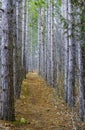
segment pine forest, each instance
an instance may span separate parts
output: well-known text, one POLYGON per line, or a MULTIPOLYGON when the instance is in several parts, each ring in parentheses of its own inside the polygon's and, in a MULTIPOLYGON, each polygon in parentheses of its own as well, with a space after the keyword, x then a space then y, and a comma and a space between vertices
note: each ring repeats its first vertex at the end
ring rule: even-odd
POLYGON ((85 0, 0 0, 0 130, 85 130, 85 0))

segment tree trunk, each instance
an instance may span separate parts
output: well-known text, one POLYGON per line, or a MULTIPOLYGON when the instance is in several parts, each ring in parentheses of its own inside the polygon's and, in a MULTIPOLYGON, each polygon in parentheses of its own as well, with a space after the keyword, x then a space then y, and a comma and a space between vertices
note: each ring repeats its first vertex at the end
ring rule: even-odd
POLYGON ((68 2, 69 6, 68 4, 69 12, 68 10, 69 16, 68 15, 69 18, 68 19, 73 22, 69 24, 69 67, 68 71, 69 69, 68 76, 68 104, 71 108, 74 104, 75 102, 75 63, 76 65, 75 60, 76 57, 74 56, 76 56, 75 51, 76 51, 75 47, 75 43, 74 30, 74 24, 73 9, 73 5, 71 1, 69 0, 68 2))
POLYGON ((83 74, 84 71, 83 64, 82 60, 83 61, 82 57, 82 53, 81 44, 82 43, 78 42, 78 63, 79 77, 79 111, 81 120, 84 121, 85 119, 85 103, 84 90, 84 72, 83 74))
MULTIPOLYGON (((64 32, 65 30, 64 41, 64 45, 65 43, 64 48, 64 98, 67 104, 68 100, 68 73, 69 59, 69 38, 68 34, 69 36, 68 31, 68 27, 66 28, 65 28, 64 32)), ((66 22, 67 25, 68 15, 68 0, 64 0, 64 8, 63 12, 65 12, 64 15, 66 22)))
POLYGON ((26 43, 25 50, 26 64, 26 74, 28 72, 29 60, 29 2, 27 0, 27 4, 26 7, 27 5, 26 12, 26 43))
POLYGON ((21 89, 22 77, 22 45, 21 41, 22 37, 21 38, 22 33, 20 27, 21 29, 21 17, 20 19, 21 14, 18 13, 21 13, 21 8, 20 10, 21 6, 20 4, 22 3, 19 1, 15 2, 17 1, 14 0, 14 8, 15 6, 14 11, 14 93, 16 98, 19 98, 20 96, 21 89))
POLYGON ((15 116, 14 103, 14 95, 13 78, 13 2, 8 0, 2 0, 2 10, 3 8, 2 17, 2 43, 1 48, 2 46, 1 54, 2 70, 2 110, 1 115, 3 120, 8 120, 12 121, 15 120, 15 116))
POLYGON ((25 54, 26 50, 25 52, 26 47, 25 49, 26 36, 26 31, 25 33, 26 29, 26 0, 23 0, 22 3, 22 58, 23 72, 23 76, 25 79, 26 75, 26 59, 25 54))

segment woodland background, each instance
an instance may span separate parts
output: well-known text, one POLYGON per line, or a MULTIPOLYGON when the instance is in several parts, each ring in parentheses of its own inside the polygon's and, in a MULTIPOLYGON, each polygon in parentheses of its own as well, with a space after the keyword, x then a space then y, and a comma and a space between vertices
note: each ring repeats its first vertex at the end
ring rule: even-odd
POLYGON ((31 71, 35 71, 44 78, 47 83, 51 86, 56 89, 56 96, 62 96, 69 107, 73 107, 77 106, 79 112, 80 118, 83 122, 85 119, 85 1, 83 0, 25 0, 0 0, 0 94, 0 108, 1 106, 0 113, 1 119, 6 120, 15 120, 14 99, 18 99, 20 97, 22 80, 26 78, 26 74, 31 71))

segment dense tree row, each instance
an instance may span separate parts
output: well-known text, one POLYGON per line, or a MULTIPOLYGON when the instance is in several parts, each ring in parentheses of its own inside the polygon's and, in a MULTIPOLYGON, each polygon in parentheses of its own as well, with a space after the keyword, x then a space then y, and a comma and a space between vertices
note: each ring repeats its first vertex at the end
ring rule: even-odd
POLYGON ((64 97, 66 103, 71 107, 75 106, 76 101, 78 98, 79 103, 78 105, 81 119, 85 121, 85 92, 84 88, 85 84, 85 35, 85 16, 84 18, 85 7, 84 9, 85 4, 84 0, 80 1, 68 0, 62 0, 64 1, 59 0, 55 1, 56 0, 37 0, 39 1, 33 0, 11 0, 13 1, 5 0, 1 0, 2 6, 0 10, 2 15, 2 25, 1 23, 2 32, 1 51, 1 65, 0 63, 1 69, 1 88, 0 92, 1 94, 1 98, 0 102, 1 106, 0 114, 2 119, 7 120, 15 120, 14 99, 20 97, 21 87, 22 80, 26 77, 26 73, 30 71, 36 71, 47 81, 48 85, 52 86, 52 87, 56 88, 57 94, 64 97))
POLYGON ((84 82, 85 78, 84 74, 85 62, 85 45, 84 40, 85 42, 84 35, 85 37, 84 32, 85 28, 84 25, 85 19, 83 14, 85 10, 84 7, 84 1, 77 1, 65 0, 61 2, 59 1, 53 1, 47 0, 49 1, 42 1, 42 5, 40 1, 35 4, 39 6, 38 11, 38 49, 39 53, 38 54, 39 62, 38 66, 39 74, 40 74, 44 77, 48 84, 54 86, 52 87, 57 87, 57 91, 61 93, 61 88, 60 84, 61 84, 64 91, 63 95, 65 100, 68 105, 68 106, 72 107, 74 106, 77 99, 78 99, 79 103, 79 111, 81 119, 84 120, 85 115, 85 111, 84 96, 85 95, 84 90, 85 83, 84 82), (63 88, 64 85, 64 90, 63 88))
POLYGON ((82 15, 85 10, 84 7, 84 1, 77 1, 65 0, 62 5, 62 9, 63 13, 62 12, 63 17, 63 21, 64 21, 63 25, 64 25, 63 33, 65 34, 64 37, 64 43, 65 57, 64 64, 65 68, 64 73, 65 74, 64 79, 64 89, 65 99, 69 106, 74 106, 76 99, 76 90, 78 89, 79 91, 79 92, 77 96, 79 97, 79 101, 80 115, 82 120, 84 120, 85 116, 85 110, 84 97, 85 93, 84 89, 85 83, 85 77, 84 73, 85 69, 85 45, 84 32, 85 28, 84 24, 85 20, 85 16, 84 18, 83 15, 82 15), (76 88, 75 89, 76 84, 78 84, 79 88, 76 88), (77 82, 76 81, 77 79, 77 82))

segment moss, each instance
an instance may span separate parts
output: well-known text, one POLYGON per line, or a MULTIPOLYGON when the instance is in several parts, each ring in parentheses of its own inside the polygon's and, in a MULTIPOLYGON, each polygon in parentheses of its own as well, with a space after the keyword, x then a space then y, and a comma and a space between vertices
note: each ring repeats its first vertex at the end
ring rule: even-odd
POLYGON ((27 120, 24 118, 19 119, 21 120, 17 120, 12 123, 16 126, 19 126, 27 123, 27 120))

